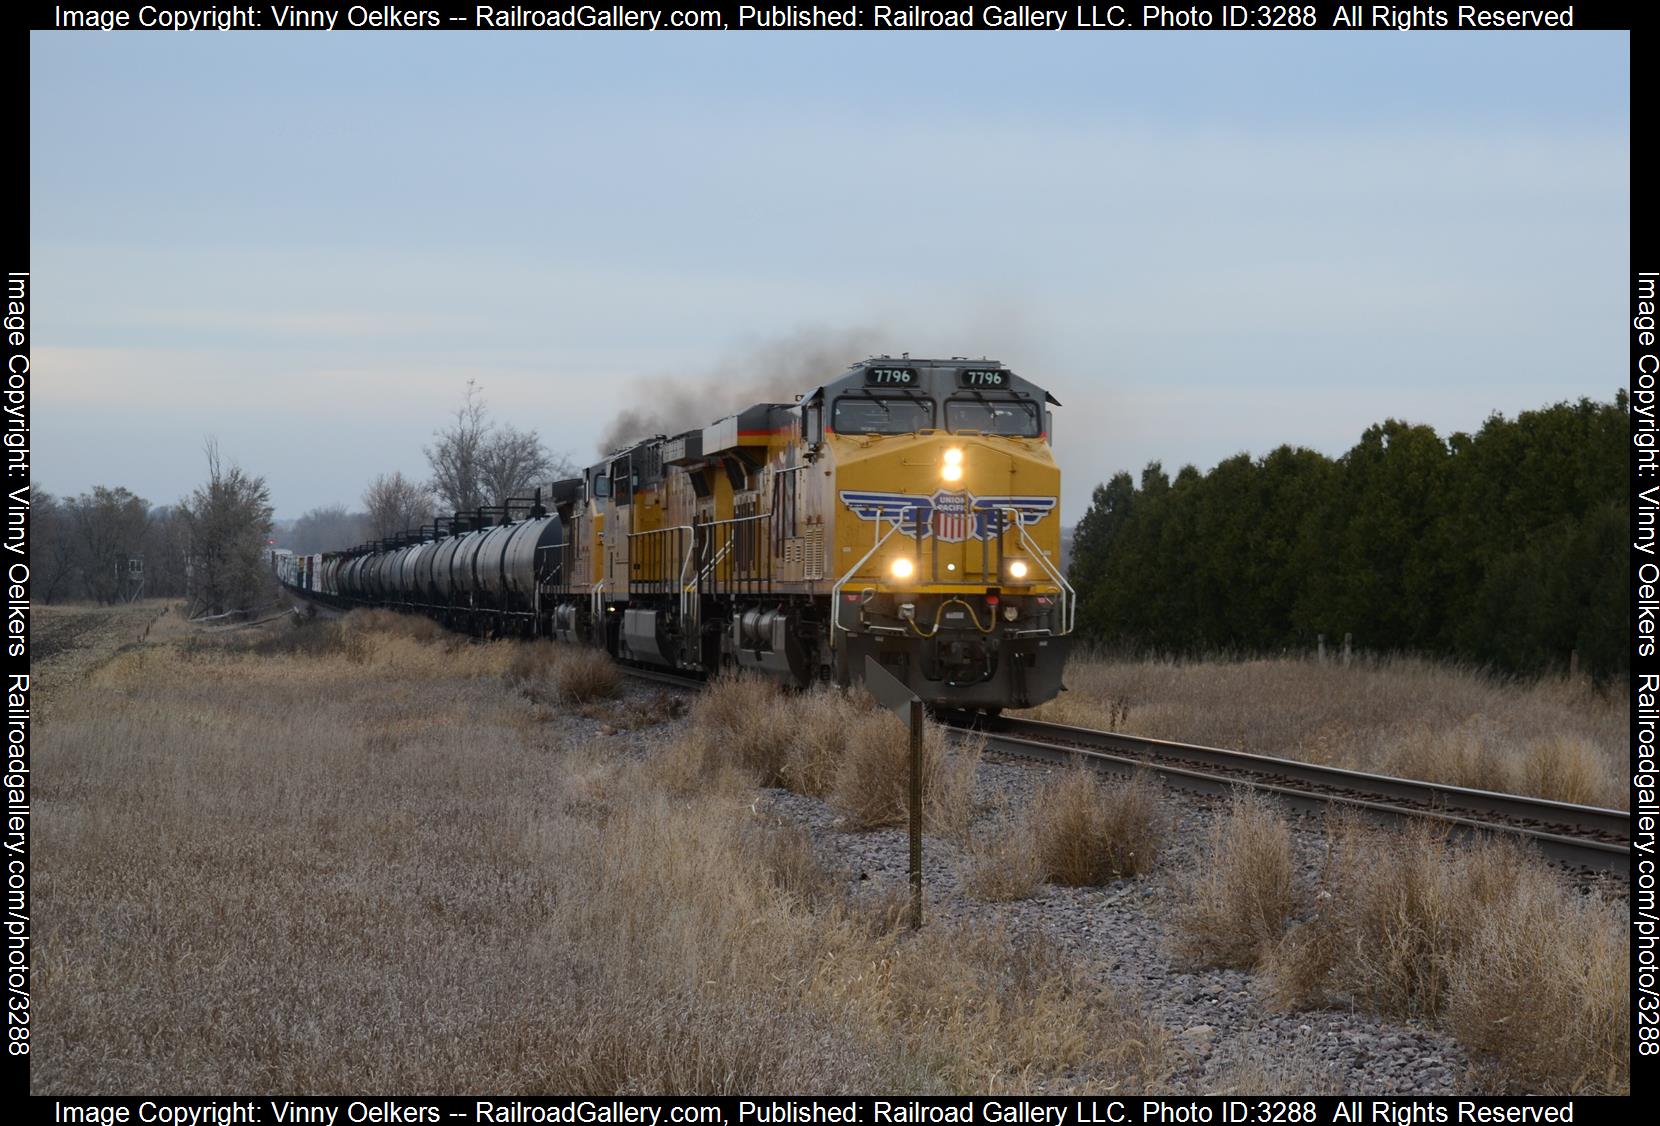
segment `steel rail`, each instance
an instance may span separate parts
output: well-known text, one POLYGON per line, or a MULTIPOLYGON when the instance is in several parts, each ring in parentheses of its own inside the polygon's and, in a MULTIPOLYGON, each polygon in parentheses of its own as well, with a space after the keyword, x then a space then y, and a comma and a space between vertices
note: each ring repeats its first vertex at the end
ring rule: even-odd
MULTIPOLYGON (((668 669, 658 669, 617 661, 613 662, 623 675, 688 689, 700 689, 706 687, 709 682, 705 677, 692 673, 678 673, 668 669)), ((594 650, 599 653, 604 650, 594 650)))
POLYGON ((1524 837, 1549 855, 1572 864, 1622 872, 1630 864, 1630 818, 1625 812, 1360 772, 1275 757, 1023 719, 953 712, 938 716, 950 728, 983 732, 991 750, 1048 762, 1081 761, 1092 768, 1124 777, 1149 769, 1180 790, 1222 795, 1241 785, 1272 794, 1297 807, 1312 810, 1347 805, 1377 819, 1430 819, 1463 834, 1502 833, 1524 837))

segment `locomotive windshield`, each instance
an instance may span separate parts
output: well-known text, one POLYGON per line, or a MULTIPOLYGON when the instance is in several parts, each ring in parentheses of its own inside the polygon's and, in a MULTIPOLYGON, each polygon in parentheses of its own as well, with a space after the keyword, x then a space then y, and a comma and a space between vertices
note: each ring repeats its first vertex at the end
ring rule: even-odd
POLYGON ((946 404, 946 427, 953 432, 975 430, 985 434, 1034 438, 1041 435, 1041 418, 1036 404, 1019 400, 994 400, 978 397, 950 399, 946 404))
POLYGON ((832 426, 837 433, 905 434, 934 427, 934 412, 932 400, 923 399, 849 395, 837 399, 834 406, 832 426))

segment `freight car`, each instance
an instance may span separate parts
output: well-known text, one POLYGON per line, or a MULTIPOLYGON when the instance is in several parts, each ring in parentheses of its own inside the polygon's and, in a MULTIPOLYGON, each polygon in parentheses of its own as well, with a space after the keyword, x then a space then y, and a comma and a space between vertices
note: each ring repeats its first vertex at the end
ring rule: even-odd
POLYGON ((1052 396, 999 362, 880 356, 861 362, 789 404, 759 404, 700 428, 638 442, 536 495, 435 520, 433 524, 344 553, 278 559, 281 581, 337 606, 384 606, 429 614, 454 628, 498 636, 549 637, 602 648, 620 661, 701 676, 746 669, 801 685, 819 679, 851 684, 872 655, 933 706, 994 710, 1039 704, 1058 693, 1076 599, 1060 570, 1059 471, 1052 454, 1052 396))

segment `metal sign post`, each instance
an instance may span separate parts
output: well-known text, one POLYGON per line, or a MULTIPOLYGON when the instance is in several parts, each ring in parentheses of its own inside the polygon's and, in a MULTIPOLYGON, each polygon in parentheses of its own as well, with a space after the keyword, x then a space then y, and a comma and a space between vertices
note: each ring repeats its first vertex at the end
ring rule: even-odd
POLYGON ((866 656, 864 683, 866 687, 880 704, 908 722, 910 735, 909 762, 909 873, 911 888, 911 929, 920 929, 922 918, 922 751, 924 733, 924 707, 920 698, 889 672, 872 656, 866 656))

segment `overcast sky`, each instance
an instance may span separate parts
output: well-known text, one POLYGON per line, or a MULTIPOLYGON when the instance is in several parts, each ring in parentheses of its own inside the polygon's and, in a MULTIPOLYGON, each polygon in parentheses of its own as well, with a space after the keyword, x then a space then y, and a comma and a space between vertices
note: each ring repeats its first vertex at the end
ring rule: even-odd
POLYGON ((1629 230, 1629 38, 1625 33, 965 34, 560 34, 35 34, 31 41, 31 263, 35 306, 34 480, 56 494, 122 483, 155 503, 174 502, 202 478, 204 435, 270 483, 279 518, 358 497, 379 471, 426 475, 421 448, 476 376, 494 412, 587 463, 607 422, 654 378, 702 379, 771 360, 781 339, 810 348, 995 356, 1054 392, 1069 525, 1099 480, 1158 458, 1172 469, 1293 442, 1338 455, 1385 416, 1468 430, 1487 417, 1585 395, 1608 400, 1623 381, 1629 230))

